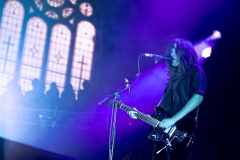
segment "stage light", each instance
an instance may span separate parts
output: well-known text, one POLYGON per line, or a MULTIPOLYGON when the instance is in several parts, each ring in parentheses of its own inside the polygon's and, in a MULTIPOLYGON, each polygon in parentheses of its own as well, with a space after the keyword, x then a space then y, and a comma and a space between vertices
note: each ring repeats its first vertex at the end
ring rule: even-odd
POLYGON ((213 34, 216 39, 220 39, 221 37, 221 33, 219 31, 215 30, 213 33, 213 34))
POLYGON ((206 41, 217 40, 221 38, 221 34, 218 30, 214 30, 212 35, 206 39, 208 40, 206 41))
POLYGON ((203 49, 202 53, 202 57, 206 58, 210 57, 212 50, 212 48, 210 47, 206 47, 208 48, 203 49))
POLYGON ((199 62, 200 64, 204 63, 205 59, 211 56, 212 50, 214 47, 216 41, 220 39, 221 39, 222 36, 220 31, 216 30, 214 30, 212 34, 213 35, 211 35, 200 41, 195 43, 194 45, 194 49, 196 50, 198 57, 199 62))

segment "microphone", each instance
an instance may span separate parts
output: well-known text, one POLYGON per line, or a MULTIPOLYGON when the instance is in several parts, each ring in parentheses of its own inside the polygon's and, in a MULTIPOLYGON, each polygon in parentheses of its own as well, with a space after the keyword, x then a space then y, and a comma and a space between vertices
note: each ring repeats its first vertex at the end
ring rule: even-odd
POLYGON ((144 56, 148 57, 162 60, 169 61, 171 62, 173 59, 170 57, 169 57, 158 55, 146 53, 144 53, 144 56))

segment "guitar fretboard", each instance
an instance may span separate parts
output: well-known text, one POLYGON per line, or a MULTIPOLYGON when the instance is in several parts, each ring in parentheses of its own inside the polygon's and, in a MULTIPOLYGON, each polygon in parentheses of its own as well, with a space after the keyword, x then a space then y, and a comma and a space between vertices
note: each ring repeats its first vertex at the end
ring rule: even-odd
POLYGON ((138 119, 140 119, 145 122, 153 126, 153 127, 157 127, 158 123, 159 125, 159 120, 158 120, 154 118, 139 111, 135 110, 132 108, 126 105, 122 104, 119 106, 122 110, 123 110, 127 112, 130 111, 136 111, 137 113, 135 114, 138 119))

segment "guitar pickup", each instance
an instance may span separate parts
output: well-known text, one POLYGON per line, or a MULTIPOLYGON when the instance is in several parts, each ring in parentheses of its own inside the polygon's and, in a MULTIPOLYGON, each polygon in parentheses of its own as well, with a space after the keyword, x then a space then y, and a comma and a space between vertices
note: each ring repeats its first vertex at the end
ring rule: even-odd
POLYGON ((178 142, 182 142, 182 141, 187 135, 187 133, 183 131, 184 132, 180 132, 180 130, 177 134, 177 140, 178 142))

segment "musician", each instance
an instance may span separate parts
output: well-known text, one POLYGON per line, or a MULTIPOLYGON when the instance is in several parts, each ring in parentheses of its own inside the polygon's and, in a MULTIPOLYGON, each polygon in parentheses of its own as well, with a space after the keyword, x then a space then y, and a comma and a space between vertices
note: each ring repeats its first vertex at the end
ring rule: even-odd
MULTIPOLYGON (((168 113, 171 116, 160 121, 160 122, 158 127, 165 130, 181 121, 183 118, 187 117, 195 120, 196 122, 199 110, 198 107, 202 102, 205 95, 206 85, 207 87, 207 81, 204 72, 202 68, 198 63, 198 58, 196 52, 193 47, 192 43, 184 39, 178 38, 173 40, 169 44, 166 52, 166 56, 172 58, 172 60, 166 62, 169 70, 169 80, 164 92, 163 96, 156 108, 160 107, 168 113)), ((164 142, 154 143, 152 158, 154 160, 163 160, 164 158, 170 160, 178 160, 187 159, 189 155, 189 150, 190 146, 188 145, 184 147, 174 148, 171 152, 167 147, 159 153, 157 153, 162 147, 167 145, 164 142)), ((128 113, 132 119, 137 119, 135 111, 129 111, 128 113)), ((194 139, 190 138, 189 142, 193 140, 194 139)), ((181 143, 179 142, 172 142, 175 143, 181 143)))

